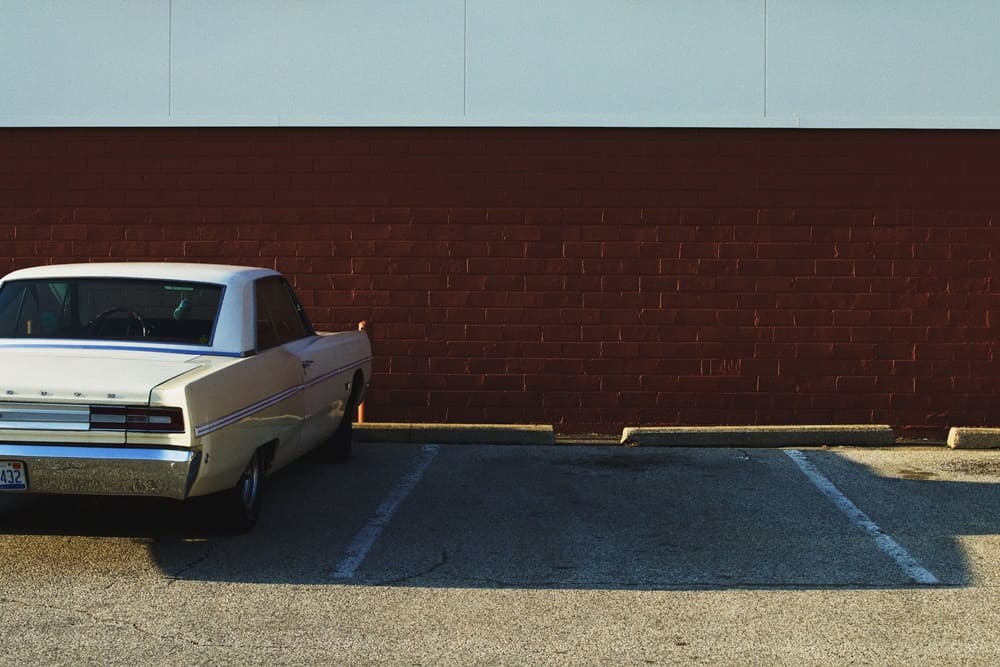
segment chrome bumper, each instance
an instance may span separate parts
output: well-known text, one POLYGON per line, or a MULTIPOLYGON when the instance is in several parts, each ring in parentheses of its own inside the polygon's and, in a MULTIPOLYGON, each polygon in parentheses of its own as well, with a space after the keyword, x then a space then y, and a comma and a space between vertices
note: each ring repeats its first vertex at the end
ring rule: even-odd
POLYGON ((185 499, 200 468, 201 455, 199 451, 146 448, 130 448, 0 443, 0 460, 23 461, 27 468, 28 493, 148 496, 185 499))

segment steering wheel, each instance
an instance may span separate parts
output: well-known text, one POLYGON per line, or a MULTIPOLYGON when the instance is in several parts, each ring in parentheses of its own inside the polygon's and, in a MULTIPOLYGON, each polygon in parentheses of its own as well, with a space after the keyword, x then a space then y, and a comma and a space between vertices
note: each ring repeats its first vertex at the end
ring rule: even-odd
POLYGON ((95 334, 100 335, 102 329, 107 323, 106 321, 109 317, 118 313, 123 313, 127 314, 129 319, 138 323, 142 338, 149 335, 150 330, 141 314, 134 309, 129 307, 121 306, 112 308, 101 313, 87 324, 87 328, 95 332, 95 334))

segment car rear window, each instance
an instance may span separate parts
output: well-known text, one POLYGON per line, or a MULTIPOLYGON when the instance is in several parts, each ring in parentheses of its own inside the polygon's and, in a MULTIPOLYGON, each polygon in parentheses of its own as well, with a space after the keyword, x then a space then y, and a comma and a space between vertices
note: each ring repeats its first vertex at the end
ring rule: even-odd
POLYGON ((223 292, 221 285, 175 281, 105 278, 54 278, 6 282, 0 289, 0 338, 32 338, 142 341, 211 346, 223 292))

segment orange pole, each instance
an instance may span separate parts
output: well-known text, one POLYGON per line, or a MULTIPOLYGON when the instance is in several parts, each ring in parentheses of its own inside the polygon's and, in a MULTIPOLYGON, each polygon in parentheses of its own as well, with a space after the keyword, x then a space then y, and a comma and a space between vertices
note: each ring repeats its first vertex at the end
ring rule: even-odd
MULTIPOLYGON (((357 423, 364 423, 364 416, 365 404, 363 400, 357 407, 357 423)), ((361 331, 367 332, 368 324, 367 320, 363 320, 358 323, 358 330, 361 331)))

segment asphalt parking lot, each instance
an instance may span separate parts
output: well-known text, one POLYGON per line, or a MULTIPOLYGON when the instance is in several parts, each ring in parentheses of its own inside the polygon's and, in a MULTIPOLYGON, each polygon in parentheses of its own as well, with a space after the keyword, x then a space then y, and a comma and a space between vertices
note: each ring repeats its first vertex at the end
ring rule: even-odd
POLYGON ((206 526, 198 503, 92 498, 0 496, 0 663, 7 664, 264 664, 666 664, 679 662, 728 664, 937 663, 994 664, 1000 655, 1000 512, 1000 451, 954 451, 941 448, 768 449, 362 444, 348 466, 299 463, 268 480, 265 514, 251 534, 219 537, 206 526))

